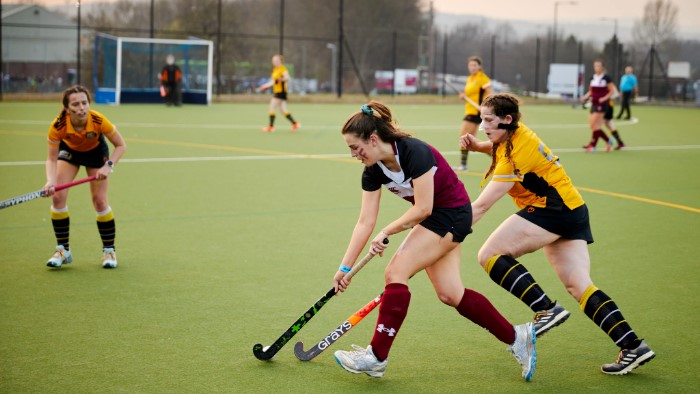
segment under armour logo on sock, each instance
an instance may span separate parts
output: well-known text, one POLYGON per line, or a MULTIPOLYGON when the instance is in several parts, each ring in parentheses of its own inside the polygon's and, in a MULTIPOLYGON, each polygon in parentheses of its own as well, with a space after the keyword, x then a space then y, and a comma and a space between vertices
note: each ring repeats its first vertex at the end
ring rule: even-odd
POLYGON ((393 328, 384 328, 386 327, 382 324, 379 324, 377 327, 377 331, 381 333, 382 332, 387 332, 390 337, 391 337, 395 336, 396 330, 393 328))

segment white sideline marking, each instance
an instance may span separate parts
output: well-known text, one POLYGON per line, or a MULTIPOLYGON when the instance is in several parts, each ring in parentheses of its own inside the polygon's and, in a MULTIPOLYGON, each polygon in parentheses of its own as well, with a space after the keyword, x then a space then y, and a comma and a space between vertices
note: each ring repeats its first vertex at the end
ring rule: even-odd
MULTIPOLYGON (((217 161, 237 161, 260 160, 283 160, 306 159, 345 158, 351 159, 350 153, 335 153, 333 154, 299 154, 277 155, 232 156, 214 157, 182 157, 160 158, 146 158, 122 159, 119 163, 151 163, 174 162, 194 162, 217 161)), ((625 147, 624 151, 648 151, 671 150, 687 150, 700 149, 700 145, 678 145, 676 146, 655 146, 625 147)), ((45 160, 40 161, 30 161, 0 162, 0 166, 16 166, 45 165, 45 160)), ((556 154, 557 152, 574 153, 589 153, 580 148, 562 148, 551 150, 556 154)), ((446 151, 441 153, 446 156, 454 156, 461 153, 458 151, 446 151)))

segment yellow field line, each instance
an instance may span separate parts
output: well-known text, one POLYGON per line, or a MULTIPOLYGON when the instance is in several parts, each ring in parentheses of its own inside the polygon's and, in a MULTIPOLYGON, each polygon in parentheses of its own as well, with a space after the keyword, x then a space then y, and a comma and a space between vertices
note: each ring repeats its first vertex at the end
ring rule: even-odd
POLYGON ((133 141, 137 142, 164 145, 172 145, 176 146, 198 148, 216 150, 231 151, 251 153, 255 153, 264 155, 279 156, 302 156, 313 159, 343 162, 355 162, 355 159, 325 157, 316 155, 300 153, 276 151, 253 148, 245 148, 233 146, 228 146, 205 144, 185 142, 169 141, 150 139, 133 138, 129 137, 128 141, 133 141))
POLYGON ((700 209, 672 203, 640 197, 618 193, 604 191, 585 187, 581 187, 577 186, 577 189, 593 193, 627 199, 663 206, 684 210, 696 213, 700 213, 700 209))

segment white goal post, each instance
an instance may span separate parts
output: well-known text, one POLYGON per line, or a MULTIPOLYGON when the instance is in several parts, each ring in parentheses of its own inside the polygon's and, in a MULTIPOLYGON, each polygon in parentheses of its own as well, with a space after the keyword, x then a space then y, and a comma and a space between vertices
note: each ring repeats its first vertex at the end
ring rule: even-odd
POLYGON ((95 102, 115 104, 128 103, 161 103, 159 74, 168 55, 173 55, 182 72, 182 93, 183 103, 211 104, 213 77, 213 42, 196 38, 188 39, 170 39, 119 37, 97 32, 95 39, 95 44, 93 68, 93 76, 95 88, 95 102))

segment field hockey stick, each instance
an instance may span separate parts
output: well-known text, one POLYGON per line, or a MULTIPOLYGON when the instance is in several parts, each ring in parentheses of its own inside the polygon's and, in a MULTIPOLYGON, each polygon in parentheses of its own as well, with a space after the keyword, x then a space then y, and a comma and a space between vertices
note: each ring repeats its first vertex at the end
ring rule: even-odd
MULTIPOLYGON (((300 330, 301 330, 336 293, 335 288, 332 287, 287 329, 272 345, 263 347, 260 343, 253 345, 253 353, 256 358, 264 361, 269 360, 300 330)), ((354 265, 351 271, 344 276, 344 280, 348 281, 374 257, 374 254, 368 253, 361 261, 354 265)), ((388 245, 389 241, 386 237, 383 242, 388 245)))
MULTIPOLYGON (((465 95, 463 96, 464 100, 468 102, 477 109, 480 108, 480 105, 475 102, 467 96, 465 95)), ((462 93, 463 92, 454 87, 454 85, 449 81, 448 81, 446 77, 445 80, 446 84, 458 93, 462 93)))
POLYGON ((302 361, 309 361, 317 356, 333 344, 361 321, 365 317, 380 304, 383 296, 383 292, 352 315, 345 321, 315 345, 307 351, 304 351, 302 341, 295 343, 294 353, 297 358, 302 361))
MULTIPOLYGON (((43 189, 16 197, 0 202, 0 209, 2 209, 28 201, 38 198, 43 197, 45 194, 43 189)), ((55 191, 58 191, 69 188, 73 186, 92 181, 96 179, 94 175, 65 184, 54 186, 55 191)))

